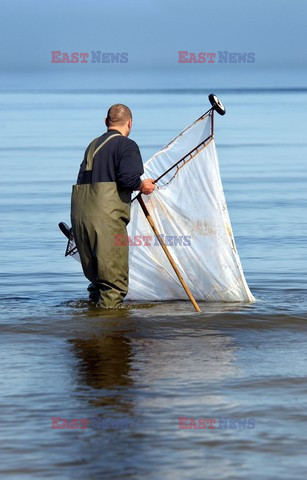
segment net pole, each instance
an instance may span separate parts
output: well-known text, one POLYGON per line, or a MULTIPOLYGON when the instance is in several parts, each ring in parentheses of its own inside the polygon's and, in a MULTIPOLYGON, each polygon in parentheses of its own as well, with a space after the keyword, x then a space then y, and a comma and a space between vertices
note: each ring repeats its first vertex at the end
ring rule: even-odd
POLYGON ((182 276, 171 255, 168 249, 159 233, 151 216, 140 193, 137 197, 139 203, 152 229, 158 240, 168 259, 179 280, 183 287, 189 299, 194 307, 195 311, 200 312, 201 311, 196 301, 186 283, 182 276))

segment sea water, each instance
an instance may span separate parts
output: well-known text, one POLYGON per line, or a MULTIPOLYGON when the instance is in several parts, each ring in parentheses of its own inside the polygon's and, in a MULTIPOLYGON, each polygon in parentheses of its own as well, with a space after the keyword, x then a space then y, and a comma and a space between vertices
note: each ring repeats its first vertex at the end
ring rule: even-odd
POLYGON ((0 297, 1 319, 1 478, 10 479, 184 479, 277 479, 303 479, 306 473, 307 318, 306 273, 307 140, 306 135, 307 92, 303 90, 274 91, 256 90, 216 91, 228 109, 225 117, 216 116, 215 136, 225 194, 237 246, 247 281, 258 302, 251 304, 200 304, 203 313, 196 315, 190 302, 168 302, 105 313, 87 302, 86 281, 77 262, 64 257, 66 242, 57 225, 60 220, 69 223, 70 194, 85 148, 92 139, 104 131, 104 115, 109 106, 120 101, 132 108, 134 125, 131 137, 139 144, 144 162, 209 108, 206 91, 146 90, 135 91, 81 90, 1 90, 0 97, 1 158, 0 199, 1 223, 1 278, 0 297))

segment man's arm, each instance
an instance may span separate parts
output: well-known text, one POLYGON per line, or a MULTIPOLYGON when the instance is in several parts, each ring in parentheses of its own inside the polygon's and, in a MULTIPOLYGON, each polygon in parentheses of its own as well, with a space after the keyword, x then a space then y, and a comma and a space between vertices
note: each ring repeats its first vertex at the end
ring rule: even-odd
POLYGON ((81 184, 82 182, 83 175, 85 170, 86 160, 86 158, 87 150, 84 155, 84 158, 81 164, 80 163, 80 167, 77 179, 77 184, 81 184))
POLYGON ((80 163, 80 167, 77 179, 77 184, 87 183, 87 181, 85 169, 87 160, 87 156, 90 146, 89 144, 85 151, 84 156, 84 158, 81 164, 80 163))
POLYGON ((141 176, 144 172, 142 159, 138 145, 134 141, 129 139, 129 141, 125 141, 121 148, 121 152, 117 168, 117 183, 123 187, 132 191, 140 189, 141 193, 148 194, 152 193, 156 186, 152 183, 154 179, 148 179, 141 181, 141 176))

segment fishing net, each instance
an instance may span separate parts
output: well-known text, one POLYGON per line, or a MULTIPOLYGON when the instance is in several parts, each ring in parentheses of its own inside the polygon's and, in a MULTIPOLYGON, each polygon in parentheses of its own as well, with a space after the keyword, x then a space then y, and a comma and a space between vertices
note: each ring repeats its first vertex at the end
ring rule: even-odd
MULTIPOLYGON (((246 282, 237 250, 231 226, 221 180, 217 154, 213 134, 213 124, 214 112, 211 110, 182 132, 166 146, 144 164, 144 178, 157 178, 161 177, 153 194, 142 197, 159 232, 162 236, 180 272, 196 300, 231 302, 255 300, 246 282)), ((129 290, 127 299, 157 301, 179 299, 186 299, 186 294, 149 224, 137 200, 131 206, 131 220, 128 226, 129 244, 129 290)))

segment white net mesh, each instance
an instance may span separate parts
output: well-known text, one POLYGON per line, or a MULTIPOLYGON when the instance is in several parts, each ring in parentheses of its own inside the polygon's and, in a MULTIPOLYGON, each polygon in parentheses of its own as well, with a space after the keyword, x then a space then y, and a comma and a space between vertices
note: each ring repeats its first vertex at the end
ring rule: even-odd
MULTIPOLYGON (((185 163, 181 163, 158 182, 159 187, 149 196, 142 196, 159 233, 165 236, 166 243, 175 262, 196 300, 233 302, 240 301, 255 301, 245 280, 239 256, 237 252, 229 218, 220 175, 217 153, 211 133, 211 115, 207 115, 190 126, 168 145, 146 162, 144 166, 144 178, 156 178, 207 139, 206 144, 201 146, 188 157, 185 163)), ((130 247, 129 292, 127 298, 131 300, 160 300, 187 299, 186 294, 153 232, 138 202, 134 200, 131 210, 131 220, 128 226, 128 234, 131 238, 131 243, 141 243, 130 247)))

